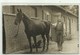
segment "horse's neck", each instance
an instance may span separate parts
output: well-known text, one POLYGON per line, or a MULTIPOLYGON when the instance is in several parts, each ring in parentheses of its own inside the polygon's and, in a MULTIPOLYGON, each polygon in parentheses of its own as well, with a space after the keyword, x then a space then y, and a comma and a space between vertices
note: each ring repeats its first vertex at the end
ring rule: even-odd
POLYGON ((26 29, 31 21, 28 17, 24 16, 26 17, 23 17, 23 22, 26 29))

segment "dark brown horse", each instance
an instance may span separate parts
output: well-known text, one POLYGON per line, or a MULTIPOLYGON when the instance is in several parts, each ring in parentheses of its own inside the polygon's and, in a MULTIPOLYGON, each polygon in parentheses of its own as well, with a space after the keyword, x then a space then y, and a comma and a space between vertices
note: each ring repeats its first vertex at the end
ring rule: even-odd
MULTIPOLYGON (((47 49, 45 50, 48 50, 49 44, 49 34, 50 26, 50 22, 46 21, 41 21, 33 20, 28 17, 23 13, 21 9, 19 9, 21 10, 17 9, 18 13, 16 14, 15 25, 16 25, 20 24, 21 20, 23 21, 25 28, 25 32, 27 36, 29 42, 30 48, 30 52, 32 52, 32 46, 31 42, 31 38, 32 36, 34 41, 35 47, 37 42, 36 41, 36 37, 37 35, 41 35, 43 40, 43 47, 42 51, 44 51, 45 47, 45 40, 46 40, 44 35, 46 35, 47 41, 47 49)), ((36 46, 36 51, 38 51, 37 47, 36 46)))

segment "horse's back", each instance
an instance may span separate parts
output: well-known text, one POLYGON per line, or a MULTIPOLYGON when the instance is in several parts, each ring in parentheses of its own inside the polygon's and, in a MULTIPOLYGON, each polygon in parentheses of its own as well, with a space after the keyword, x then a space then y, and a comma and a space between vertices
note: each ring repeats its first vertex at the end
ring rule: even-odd
POLYGON ((40 33, 47 34, 48 34, 50 29, 50 22, 48 21, 35 21, 37 28, 37 29, 40 28, 39 32, 40 31, 43 31, 40 33))

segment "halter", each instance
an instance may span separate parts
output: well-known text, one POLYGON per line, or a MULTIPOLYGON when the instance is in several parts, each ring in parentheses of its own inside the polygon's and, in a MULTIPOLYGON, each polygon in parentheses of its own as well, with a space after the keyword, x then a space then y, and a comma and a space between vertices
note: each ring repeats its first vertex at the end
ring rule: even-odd
MULTIPOLYGON (((17 37, 18 36, 19 28, 20 23, 19 21, 17 32, 14 37, 17 37)), ((22 13, 21 9, 19 10, 18 8, 17 11, 22 13)))

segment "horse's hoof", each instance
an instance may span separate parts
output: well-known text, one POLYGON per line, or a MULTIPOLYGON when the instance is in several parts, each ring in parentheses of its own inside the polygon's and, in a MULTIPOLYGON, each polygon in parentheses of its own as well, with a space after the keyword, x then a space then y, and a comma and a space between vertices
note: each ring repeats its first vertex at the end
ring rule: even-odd
POLYGON ((47 52, 49 48, 47 46, 46 50, 47 52))
POLYGON ((58 51, 63 51, 60 49, 58 49, 58 51))
POLYGON ((62 47, 58 49, 58 51, 62 51, 62 47))
POLYGON ((48 49, 45 50, 48 51, 48 49))
POLYGON ((38 52, 38 51, 39 50, 35 51, 38 52))
POLYGON ((59 49, 58 51, 60 51, 59 49))
POLYGON ((48 49, 45 50, 48 51, 48 49))
POLYGON ((41 52, 43 52, 45 50, 43 49, 41 52))
POLYGON ((30 50, 30 53, 32 53, 32 50, 30 50))

